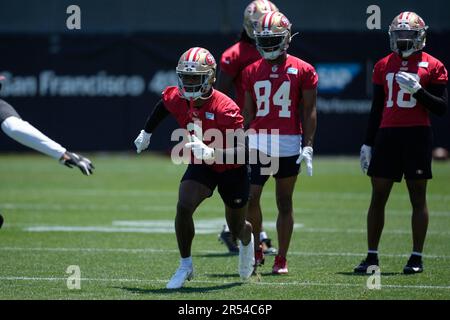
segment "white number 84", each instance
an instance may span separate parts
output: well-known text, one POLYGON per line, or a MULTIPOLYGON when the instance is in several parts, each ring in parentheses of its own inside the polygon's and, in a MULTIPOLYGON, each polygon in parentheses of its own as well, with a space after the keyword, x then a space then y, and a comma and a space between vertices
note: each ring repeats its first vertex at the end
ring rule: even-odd
MULTIPOLYGON (((272 85, 269 80, 255 82, 254 87, 255 97, 256 95, 257 110, 256 117, 264 117, 268 115, 270 111, 270 100, 272 85)), ((273 104, 282 108, 279 113, 279 117, 284 118, 289 118, 291 115, 289 108, 291 104, 291 101, 289 97, 290 93, 290 81, 284 81, 273 96, 273 104)))

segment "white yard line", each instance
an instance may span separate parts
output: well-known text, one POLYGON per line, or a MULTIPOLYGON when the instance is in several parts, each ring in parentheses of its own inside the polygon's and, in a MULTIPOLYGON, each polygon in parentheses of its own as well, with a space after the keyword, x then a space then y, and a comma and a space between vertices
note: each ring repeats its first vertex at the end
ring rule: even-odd
MULTIPOLYGON (((23 231, 30 232, 89 232, 112 233, 153 233, 174 234, 174 229, 173 222, 170 222, 170 225, 162 226, 157 224, 153 226, 132 227, 118 226, 75 226, 53 225, 41 225, 25 227, 24 226, 23 231)), ((299 232, 308 233, 333 233, 356 234, 366 234, 366 229, 325 228, 306 228, 300 224, 296 224, 294 229, 299 229, 299 232)), ((198 220, 195 223, 197 234, 219 234, 223 224, 210 224, 202 225, 198 220)), ((411 230, 389 229, 382 232, 385 234, 406 235, 411 235, 411 230)), ((428 236, 440 236, 445 237, 450 236, 450 231, 444 232, 430 230, 427 233, 428 236)), ((264 222, 265 230, 274 230, 274 222, 264 222)))
MULTIPOLYGON (((42 196, 46 195, 65 194, 72 196, 92 196, 97 197, 102 196, 109 197, 113 196, 114 197, 120 196, 127 197, 140 197, 151 198, 170 197, 177 198, 178 195, 177 190, 171 191, 158 191, 154 189, 142 190, 142 189, 112 190, 90 189, 72 189, 42 189, 38 191, 32 190, 26 190, 26 195, 37 195, 42 196)), ((329 192, 325 191, 321 192, 303 191, 299 191, 295 196, 305 200, 314 200, 318 199, 322 201, 325 199, 330 200, 370 200, 370 190, 368 187, 366 192, 329 192)), ((427 194, 427 199, 431 201, 441 201, 450 202, 450 194, 434 193, 427 194)), ((396 198, 409 201, 409 195, 405 192, 400 193, 395 193, 391 194, 390 198, 396 198)), ((23 194, 25 190, 17 188, 10 189, 3 191, 9 193, 18 193, 23 194)), ((262 196, 263 198, 274 199, 275 195, 274 192, 264 192, 262 196)))
MULTIPOLYGON (((366 290, 365 282, 364 284, 336 283, 310 282, 300 282, 296 281, 284 282, 272 282, 258 281, 254 278, 246 282, 247 285, 280 286, 289 287, 300 286, 313 287, 311 286, 332 287, 353 287, 351 288, 359 287, 366 290)), ((117 279, 113 278, 81 278, 80 282, 118 282, 147 283, 166 283, 169 279, 133 279, 121 278, 117 279)), ((67 278, 39 277, 8 276, 7 276, 2 276, 0 280, 9 281, 48 281, 63 282, 67 281, 67 278)), ((381 284, 381 289, 385 288, 392 289, 422 289, 445 290, 450 290, 450 286, 418 285, 385 285, 381 284)), ((209 280, 192 280, 190 283, 223 285, 232 284, 239 282, 238 280, 234 282, 229 281, 209 280)))
MULTIPOLYGON (((108 253, 108 252, 127 253, 178 253, 178 250, 174 249, 139 248, 87 248, 47 247, 28 247, 0 247, 0 251, 34 251, 41 252, 39 251, 56 252, 84 252, 91 253, 89 252, 97 253, 101 252, 108 253)), ((303 256, 339 256, 360 257, 365 256, 365 253, 337 252, 312 252, 290 251, 288 255, 303 256)), ((225 254, 225 251, 209 250, 195 250, 192 254, 225 254)), ((424 258, 431 259, 450 259, 450 256, 444 255, 426 255, 425 253, 424 258)), ((409 257, 409 254, 385 254, 381 253, 380 257, 409 257)))
POLYGON ((91 252, 96 253, 103 252, 108 253, 106 252, 125 253, 178 253, 179 251, 175 249, 167 249, 137 248, 66 248, 56 247, 52 248, 48 247, 46 248, 42 248, 10 247, 0 247, 0 251, 32 251, 63 252, 86 252, 90 253, 91 252))
MULTIPOLYGON (((173 205, 132 205, 122 204, 118 205, 114 204, 88 204, 66 203, 50 203, 29 202, 25 203, 0 203, 0 209, 7 210, 29 210, 34 212, 39 211, 54 211, 58 212, 77 211, 81 211, 134 212, 138 211, 149 212, 175 212, 177 206, 173 205)), ((328 214, 339 215, 366 216, 367 207, 361 208, 335 209, 331 203, 329 208, 304 208, 300 205, 295 208, 296 212, 299 216, 311 214, 328 214)), ((221 206, 213 206, 209 204, 199 207, 199 211, 205 211, 213 213, 223 214, 224 210, 221 206)), ((403 216, 411 216, 411 209, 390 209, 386 211, 388 215, 403 216)), ((439 217, 450 218, 450 210, 446 211, 438 211, 430 210, 430 217, 439 217)), ((266 210, 271 212, 276 210, 274 203, 274 207, 266 210)))

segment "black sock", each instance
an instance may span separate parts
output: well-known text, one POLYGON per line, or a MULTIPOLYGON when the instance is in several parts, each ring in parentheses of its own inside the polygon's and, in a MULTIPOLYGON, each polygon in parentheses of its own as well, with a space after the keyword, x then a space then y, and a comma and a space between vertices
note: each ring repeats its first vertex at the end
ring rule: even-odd
POLYGON ((411 254, 409 261, 413 263, 421 263, 422 261, 422 256, 420 256, 415 254, 411 254))
POLYGON ((376 253, 368 253, 367 256, 366 260, 370 262, 374 261, 378 261, 378 254, 376 253))

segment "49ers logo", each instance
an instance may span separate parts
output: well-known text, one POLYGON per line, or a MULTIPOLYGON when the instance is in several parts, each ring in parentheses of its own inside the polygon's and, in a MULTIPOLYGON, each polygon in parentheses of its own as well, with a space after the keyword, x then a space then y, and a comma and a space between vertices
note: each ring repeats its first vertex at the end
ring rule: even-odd
POLYGON ((288 28, 290 24, 289 20, 284 16, 281 18, 280 25, 283 27, 288 28))
POLYGON ((209 65, 213 65, 215 64, 215 60, 213 56, 212 56, 209 52, 206 56, 205 60, 208 66, 209 65))

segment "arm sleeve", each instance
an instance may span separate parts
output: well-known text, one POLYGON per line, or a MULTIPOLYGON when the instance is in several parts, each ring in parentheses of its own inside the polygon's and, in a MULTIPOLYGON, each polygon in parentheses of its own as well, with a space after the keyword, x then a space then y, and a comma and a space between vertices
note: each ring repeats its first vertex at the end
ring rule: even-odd
POLYGON ((376 134, 381 122, 384 104, 384 88, 380 85, 374 84, 374 93, 371 110, 370 112, 368 125, 365 138, 364 143, 369 146, 373 146, 375 141, 376 134))
POLYGON ((168 116, 170 112, 166 109, 162 100, 159 100, 150 116, 149 116, 147 120, 144 128, 145 132, 150 133, 152 133, 155 128, 168 116))
POLYGON ((427 89, 422 88, 416 92, 413 96, 417 101, 431 112, 439 116, 443 116, 446 112, 448 104, 448 92, 447 88, 445 84, 430 84, 427 89))
POLYGON ((1 123, 1 127, 4 132, 10 137, 20 143, 28 147, 36 150, 40 152, 58 160, 62 157, 67 150, 59 144, 52 140, 37 129, 27 122, 21 119, 14 116, 10 116, 1 123))

